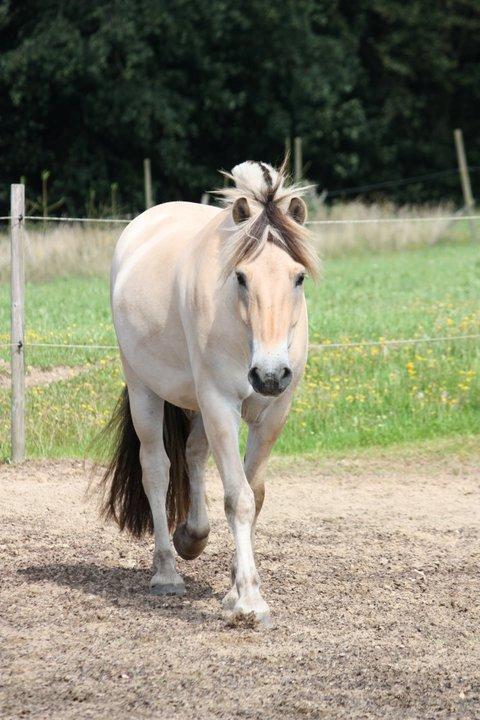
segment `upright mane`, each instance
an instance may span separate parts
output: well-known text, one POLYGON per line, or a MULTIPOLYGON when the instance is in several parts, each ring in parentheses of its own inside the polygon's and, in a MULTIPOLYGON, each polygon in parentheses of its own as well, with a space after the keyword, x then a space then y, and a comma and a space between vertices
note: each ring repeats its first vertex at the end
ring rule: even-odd
POLYGON ((214 192, 223 197, 224 204, 231 207, 236 226, 226 244, 225 251, 225 277, 241 262, 254 259, 263 249, 267 242, 271 242, 286 252, 296 261, 303 265, 312 277, 316 279, 318 272, 318 257, 308 241, 312 235, 302 223, 305 219, 305 205, 301 198, 309 188, 293 184, 288 185, 285 173, 286 160, 278 170, 266 163, 260 162, 246 161, 234 167, 230 173, 222 172, 224 176, 233 181, 235 187, 225 187, 214 192))

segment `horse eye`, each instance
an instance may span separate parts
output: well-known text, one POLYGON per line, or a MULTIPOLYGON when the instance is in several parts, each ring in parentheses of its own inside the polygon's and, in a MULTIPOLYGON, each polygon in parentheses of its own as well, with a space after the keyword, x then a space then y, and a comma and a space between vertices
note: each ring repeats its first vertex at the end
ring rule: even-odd
POLYGON ((247 286, 246 276, 241 272, 236 272, 236 277, 239 285, 246 288, 247 286))
POLYGON ((305 278, 305 274, 301 274, 296 278, 295 285, 297 287, 302 286, 305 278))

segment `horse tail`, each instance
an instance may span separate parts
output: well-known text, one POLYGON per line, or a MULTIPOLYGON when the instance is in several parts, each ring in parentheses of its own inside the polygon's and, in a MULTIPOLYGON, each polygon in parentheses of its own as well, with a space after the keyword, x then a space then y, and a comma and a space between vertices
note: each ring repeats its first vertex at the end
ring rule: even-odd
MULTIPOLYGON (((110 420, 102 435, 113 435, 113 452, 102 478, 101 483, 104 489, 104 497, 101 508, 101 514, 106 519, 113 519, 122 530, 126 529, 137 538, 154 531, 153 519, 148 499, 142 484, 142 469, 140 461, 140 441, 133 424, 127 387, 125 387, 120 397, 110 420)), ((166 508, 169 530, 186 519, 190 503, 190 488, 186 457, 186 445, 190 427, 189 418, 183 410, 165 401, 163 433, 164 446, 170 461, 170 470, 169 483, 166 498, 166 508)))
POLYGON ((101 509, 102 516, 107 519, 111 518, 118 524, 121 530, 128 529, 135 537, 140 537, 146 533, 153 531, 153 520, 148 500, 142 485, 142 471, 140 461, 140 441, 133 424, 127 387, 125 387, 119 399, 109 422, 102 434, 104 437, 113 435, 113 452, 102 479, 102 483, 105 493, 101 509))
POLYGON ((166 500, 166 505, 168 524, 170 531, 186 520, 190 505, 190 481, 186 456, 186 449, 187 441, 190 431, 190 419, 186 412, 178 407, 165 401, 164 406, 163 436, 164 446, 170 461, 170 474, 166 500))

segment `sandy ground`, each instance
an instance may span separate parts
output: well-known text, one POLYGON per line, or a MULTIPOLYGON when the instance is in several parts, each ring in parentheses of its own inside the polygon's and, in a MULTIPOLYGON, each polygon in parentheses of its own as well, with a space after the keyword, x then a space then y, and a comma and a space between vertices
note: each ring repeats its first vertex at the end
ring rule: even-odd
POLYGON ((20 468, 0 467, 1 563, 1 718, 163 718, 174 719, 257 718, 376 718, 381 719, 480 718, 480 478, 475 461, 450 456, 446 459, 390 458, 288 463, 276 461, 270 470, 266 504, 258 528, 258 563, 265 597, 272 607, 274 627, 267 631, 244 626, 228 627, 219 604, 228 587, 228 569, 232 544, 223 515, 219 482, 212 470, 210 480, 212 534, 204 555, 191 563, 178 562, 188 587, 185 598, 161 598, 148 596, 152 541, 137 542, 98 521, 93 501, 85 501, 86 474, 79 462, 28 463, 20 468))

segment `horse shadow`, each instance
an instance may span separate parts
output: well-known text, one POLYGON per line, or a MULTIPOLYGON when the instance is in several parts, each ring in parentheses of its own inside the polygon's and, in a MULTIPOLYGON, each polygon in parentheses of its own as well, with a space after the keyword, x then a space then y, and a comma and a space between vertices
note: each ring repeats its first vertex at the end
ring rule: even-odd
POLYGON ((173 596, 155 596, 149 593, 149 585, 151 570, 140 568, 112 567, 99 565, 93 562, 80 562, 72 564, 62 563, 42 565, 34 565, 19 569, 18 573, 29 582, 42 582, 52 583, 80 591, 88 596, 94 595, 102 598, 114 606, 130 607, 140 610, 150 611, 156 607, 167 613, 175 612, 184 607, 194 612, 195 603, 207 599, 220 601, 221 595, 214 592, 209 584, 184 575, 186 593, 183 597, 173 596))

